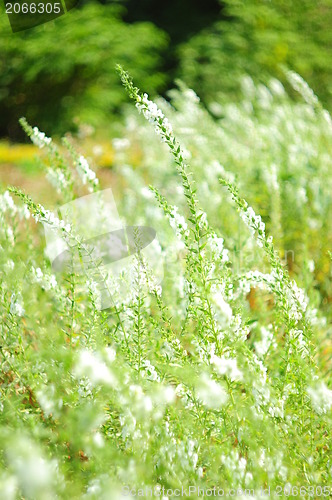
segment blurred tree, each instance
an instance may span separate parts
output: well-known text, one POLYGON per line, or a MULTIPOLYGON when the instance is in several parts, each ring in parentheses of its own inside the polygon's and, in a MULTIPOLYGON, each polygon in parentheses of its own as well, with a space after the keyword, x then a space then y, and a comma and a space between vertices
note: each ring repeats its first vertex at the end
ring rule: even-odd
POLYGON ((37 124, 49 134, 62 133, 66 130, 73 130, 76 123, 87 123, 101 128, 112 121, 112 113, 116 112, 126 97, 115 71, 115 64, 119 63, 126 67, 143 87, 152 93, 162 92, 166 84, 166 76, 161 71, 163 53, 167 48, 168 42, 167 35, 150 23, 125 24, 122 20, 123 8, 117 5, 90 2, 81 8, 73 10, 69 13, 53 21, 29 30, 13 34, 10 32, 8 20, 5 15, 0 17, 0 134, 15 139, 23 138, 17 119, 24 114, 31 124, 37 124))
POLYGON ((309 83, 323 101, 332 107, 332 68, 330 63, 332 54, 332 17, 331 0, 322 0, 318 2, 311 0, 294 0, 290 2, 283 0, 222 0, 224 19, 220 18, 210 27, 197 34, 179 48, 180 61, 179 76, 190 86, 194 88, 202 98, 208 101, 214 100, 218 91, 224 93, 238 93, 237 77, 246 72, 256 80, 265 80, 271 75, 284 81, 284 75, 280 68, 285 65, 301 74, 309 83))
POLYGON ((124 19, 128 22, 134 22, 148 20, 152 22, 167 33, 174 44, 187 40, 204 28, 212 24, 220 14, 221 6, 218 0, 206 0, 203 2, 200 0, 183 0, 180 2, 177 0, 170 0, 166 3, 159 3, 152 0, 142 0, 138 2, 134 0, 122 0, 127 9, 127 13, 124 19))
POLYGON ((78 123, 88 123, 100 129, 110 123, 126 98, 114 70, 115 63, 120 63, 128 69, 142 88, 153 94, 166 92, 179 77, 196 90, 204 102, 211 102, 221 95, 238 94, 238 78, 246 72, 256 80, 266 81, 271 74, 282 80, 284 76, 280 69, 282 63, 300 73, 309 83, 323 101, 332 107, 332 69, 329 63, 332 53, 332 17, 331 0, 322 0, 318 3, 313 0, 274 1, 266 0, 204 0, 171 0, 164 4, 148 0, 83 0, 76 9, 54 21, 24 32, 11 34, 7 17, 0 15, 0 135, 23 140, 17 119, 24 114, 32 124, 36 123, 49 134, 75 129, 78 123))
POLYGON ((200 0, 170 0, 164 3, 156 2, 153 0, 142 0, 138 2, 135 0, 122 0, 127 9, 127 13, 124 18, 125 21, 131 23, 149 20, 169 35, 169 46, 164 58, 163 65, 164 70, 167 74, 170 82, 174 81, 178 76, 179 58, 178 45, 187 41, 202 30, 212 25, 216 19, 221 18, 222 10, 219 0, 206 0, 203 2, 200 0))

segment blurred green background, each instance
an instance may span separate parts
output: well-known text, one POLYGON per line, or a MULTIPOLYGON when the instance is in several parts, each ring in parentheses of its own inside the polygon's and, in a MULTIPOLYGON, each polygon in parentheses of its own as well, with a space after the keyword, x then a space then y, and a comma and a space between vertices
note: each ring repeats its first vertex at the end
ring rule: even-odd
POLYGON ((17 119, 22 115, 49 135, 61 135, 68 131, 76 132, 87 124, 95 129, 97 134, 116 135, 117 125, 121 119, 122 106, 126 98, 114 69, 116 63, 122 64, 133 76, 138 84, 152 95, 160 94, 165 96, 178 78, 195 90, 207 107, 216 99, 235 98, 239 91, 239 77, 245 73, 255 80, 266 82, 269 75, 284 81, 283 65, 300 73, 308 82, 326 107, 331 109, 332 99, 331 57, 332 51, 332 0, 313 1, 225 0, 172 0, 162 3, 149 0, 133 0, 107 1, 87 0, 79 3, 77 8, 56 20, 26 31, 12 34, 6 13, 2 11, 0 18, 0 137, 13 141, 26 141, 17 119))

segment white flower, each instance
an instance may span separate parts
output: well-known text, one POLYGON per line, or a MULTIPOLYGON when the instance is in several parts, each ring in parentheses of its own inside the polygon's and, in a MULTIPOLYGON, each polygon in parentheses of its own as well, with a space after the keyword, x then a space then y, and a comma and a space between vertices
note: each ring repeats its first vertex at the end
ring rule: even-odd
POLYGON ((303 330, 290 329, 289 334, 290 338, 294 340, 297 344, 301 353, 301 357, 305 357, 309 353, 306 340, 305 339, 303 334, 303 330))
POLYGON ((298 74, 292 71, 287 71, 287 77, 294 89, 298 91, 306 102, 312 106, 315 107, 319 102, 317 97, 313 91, 302 77, 298 74))
POLYGON ((160 378, 155 368, 150 362, 149 360, 144 360, 142 363, 141 368, 143 369, 143 373, 146 377, 149 380, 156 381, 160 382, 160 378))
POLYGON ((216 382, 212 379, 206 374, 203 375, 197 388, 196 391, 199 398, 207 408, 214 409, 218 409, 225 405, 226 401, 227 403, 228 396, 225 390, 216 382))
POLYGON ((220 321, 230 323, 233 314, 230 306, 225 300, 223 296, 222 289, 223 288, 220 285, 216 286, 212 286, 211 289, 211 296, 212 300, 217 307, 220 314, 218 315, 220 321))
POLYGON ((148 121, 155 124, 155 130, 157 134, 161 136, 163 140, 172 136, 173 132, 172 127, 168 120, 163 113, 154 102, 148 99, 148 96, 145 92, 142 97, 138 95, 138 100, 136 104, 137 109, 139 110, 148 121))
POLYGON ((232 380, 242 380, 243 376, 242 372, 238 369, 237 364, 237 360, 234 358, 228 358, 224 356, 218 357, 212 353, 210 360, 211 364, 215 366, 218 373, 222 375, 227 375, 232 380))
POLYGON ((240 216, 244 222, 250 230, 253 237, 255 237, 257 231, 256 243, 261 247, 263 246, 263 242, 265 238, 265 225, 260 216, 256 215, 252 207, 247 207, 247 209, 240 212, 240 216))
POLYGON ((328 389, 324 382, 322 381, 313 387, 308 387, 307 391, 311 399, 312 405, 316 412, 320 414, 327 413, 331 409, 332 405, 332 390, 328 389))
POLYGON ((54 289, 57 287, 57 281, 54 275, 52 274, 44 274, 40 268, 36 268, 36 270, 32 265, 31 271, 32 277, 32 281, 36 283, 39 283, 43 289, 47 290, 54 289))
POLYGON ((112 145, 115 150, 121 150, 129 148, 130 144, 130 142, 128 138, 114 138, 112 141, 112 145))
POLYGON ((261 327, 261 337, 262 335, 261 341, 258 341, 254 343, 255 349, 258 356, 261 357, 265 356, 269 349, 273 340, 273 332, 269 329, 264 328, 266 327, 261 327))
POLYGON ((234 317, 233 315, 232 322, 232 328, 234 332, 235 336, 235 337, 244 342, 250 334, 250 330, 249 326, 243 325, 241 315, 238 314, 234 317))
POLYGON ((108 361, 112 363, 116 358, 116 350, 112 347, 107 347, 106 346, 105 351, 108 361))
POLYGON ((285 91, 283 86, 281 82, 279 80, 272 78, 269 82, 269 87, 273 94, 274 94, 277 96, 283 96, 285 95, 285 91))
POLYGON ((8 211, 13 215, 17 212, 17 208, 11 196, 8 191, 5 191, 3 195, 0 196, 0 211, 4 212, 8 211))
POLYGON ((13 293, 11 297, 10 313, 17 316, 22 317, 25 313, 25 311, 22 297, 20 293, 17 294, 13 293))
POLYGON ((17 478, 25 498, 49 498, 54 497, 52 490, 52 485, 60 479, 58 475, 58 467, 55 460, 50 461, 45 459, 42 455, 41 451, 35 442, 24 436, 17 436, 11 447, 7 450, 8 459, 10 463, 10 467, 14 472, 17 478))
POLYGON ((92 438, 95 445, 99 448, 103 448, 105 443, 104 444, 104 439, 102 434, 100 432, 96 432, 93 434, 93 438, 92 438))
POLYGON ((15 243, 15 239, 13 230, 11 226, 7 226, 5 233, 8 239, 9 242, 13 247, 15 243))
POLYGON ((309 260, 308 263, 308 267, 310 272, 313 273, 315 269, 315 262, 313 260, 309 260))
POLYGON ((82 377, 79 381, 78 394, 83 398, 87 398, 93 395, 93 387, 90 381, 87 377, 82 377))
POLYGON ((176 388, 175 391, 176 396, 180 398, 187 409, 191 409, 195 406, 194 405, 192 401, 192 397, 189 389, 185 387, 181 382, 176 388))
POLYGON ((180 238, 184 235, 188 235, 188 227, 184 217, 179 214, 178 212, 178 208, 176 207, 175 206, 168 217, 171 227, 176 231, 176 235, 180 238))
POLYGON ((150 413, 153 409, 153 405, 152 400, 149 396, 144 394, 141 386, 137 385, 130 385, 129 390, 131 397, 131 401, 133 398, 135 404, 133 408, 135 412, 136 416, 143 416, 147 413, 150 413))
POLYGON ((98 185, 99 181, 96 176, 96 173, 90 168, 88 163, 86 159, 81 155, 76 163, 76 168, 78 173, 82 180, 83 184, 89 183, 93 186, 94 186, 98 185))
POLYGON ((207 242, 207 246, 211 249, 212 257, 216 260, 222 259, 220 260, 223 264, 229 260, 228 254, 228 250, 224 248, 224 242, 223 238, 218 237, 215 233, 208 235, 207 242))
POLYGON ((5 267, 6 271, 12 271, 14 269, 15 265, 13 260, 11 259, 10 259, 5 263, 5 267))
POLYGON ((38 131, 40 130, 36 127, 35 126, 32 130, 33 132, 31 136, 31 141, 40 148, 44 148, 42 147, 47 146, 52 142, 52 139, 47 137, 45 134, 45 133, 38 131))
POLYGON ((54 229, 59 229, 65 232, 70 233, 72 230, 71 225, 66 223, 64 220, 61 220, 57 217, 56 217, 54 213, 50 211, 45 209, 42 205, 38 205, 38 212, 32 215, 36 222, 40 221, 49 225, 54 229))
POLYGON ((74 372, 76 376, 81 377, 87 376, 93 384, 103 383, 107 385, 114 386, 116 382, 115 376, 111 372, 104 362, 103 362, 98 353, 94 353, 88 350, 82 350, 79 354, 78 362, 75 367, 74 372))
POLYGON ((40 388, 36 393, 37 399, 45 415, 49 416, 50 414, 54 414, 62 407, 63 403, 62 399, 55 399, 55 387, 52 383, 50 386, 45 386, 40 388))
POLYGON ((64 174, 59 168, 55 169, 54 169, 50 167, 47 172, 46 176, 49 181, 57 190, 60 193, 68 187, 68 182, 64 174))

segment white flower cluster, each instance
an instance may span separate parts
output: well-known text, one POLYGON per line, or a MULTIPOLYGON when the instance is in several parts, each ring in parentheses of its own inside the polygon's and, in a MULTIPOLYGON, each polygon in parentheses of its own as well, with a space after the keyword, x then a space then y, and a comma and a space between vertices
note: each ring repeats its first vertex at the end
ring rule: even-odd
POLYGON ((119 421, 122 428, 121 436, 125 440, 131 437, 132 439, 139 438, 141 437, 141 433, 139 429, 136 429, 137 420, 136 419, 128 408, 127 408, 125 412, 119 416, 119 421))
POLYGON ((324 414, 328 412, 332 407, 332 390, 329 390, 324 382, 321 381, 320 383, 313 387, 308 387, 307 391, 311 399, 312 405, 315 411, 319 414, 324 414))
POLYGON ((130 385, 129 390, 131 400, 133 404, 132 408, 136 417, 142 417, 146 416, 146 413, 150 413, 153 409, 153 404, 152 400, 149 395, 144 394, 142 387, 136 384, 134 385, 130 385))
POLYGON ((44 290, 56 289, 57 285, 57 281, 54 275, 52 274, 44 274, 40 268, 35 268, 32 266, 31 270, 32 282, 39 283, 44 290))
POLYGON ((278 294, 282 294, 286 301, 285 305, 290 319, 292 319, 298 322, 302 319, 303 315, 306 311, 309 302, 308 298, 302 289, 298 287, 295 281, 290 282, 290 287, 284 288, 283 283, 285 278, 282 269, 273 269, 270 274, 264 274, 257 270, 249 272, 239 280, 239 285, 240 291, 244 294, 248 294, 252 285, 261 289, 268 289, 278 294))
POLYGON ((307 343, 305 339, 303 334, 303 330, 291 329, 289 332, 289 337, 296 342, 297 345, 301 354, 301 358, 305 358, 308 354, 309 353, 307 343))
POLYGON ((53 416, 57 416, 58 410, 62 409, 63 403, 62 398, 56 399, 56 390, 54 384, 51 384, 40 387, 36 393, 37 399, 45 415, 48 416, 53 413, 53 416))
MULTIPOLYGON (((7 448, 7 458, 9 465, 9 470, 11 470, 15 479, 15 486, 23 493, 24 497, 37 498, 51 498, 56 496, 55 489, 55 485, 64 480, 64 478, 60 472, 56 459, 49 460, 45 457, 41 448, 35 440, 33 440, 24 433, 15 433, 11 446, 7 448)), ((1 487, 2 498, 12 499, 18 497, 18 491, 16 490, 12 496, 5 496, 1 487)))
POLYGON ((149 360, 144 360, 141 365, 144 376, 149 380, 160 382, 160 377, 157 372, 155 368, 151 363, 149 360))
POLYGON ((247 207, 246 210, 240 210, 240 216, 241 218, 250 230, 253 237, 254 237, 257 230, 257 236, 256 241, 259 247, 263 247, 263 243, 265 239, 265 225, 260 216, 256 215, 252 207, 247 207))
POLYGON ((186 350, 183 347, 179 339, 175 338, 169 341, 165 340, 161 346, 160 351, 161 354, 171 361, 178 357, 186 357, 188 354, 186 350))
POLYGON ((202 232, 206 232, 209 226, 206 212, 202 211, 203 210, 198 210, 197 215, 198 223, 199 227, 202 232))
POLYGON ((86 377, 90 380, 93 385, 99 384, 103 384, 111 386, 115 386, 116 382, 115 376, 113 374, 102 359, 99 353, 95 353, 89 350, 82 350, 79 354, 79 358, 74 370, 75 375, 80 378, 82 377, 86 377))
POLYGON ((210 249, 212 254, 212 256, 215 260, 220 261, 220 259, 223 264, 229 260, 228 251, 228 250, 224 248, 224 239, 219 237, 214 233, 208 235, 207 241, 207 245, 210 249))
POLYGON ((284 413, 286 400, 286 396, 284 394, 284 396, 271 405, 268 409, 269 414, 274 418, 276 417, 279 418, 284 418, 284 413))
POLYGON ((232 317, 232 321, 231 326, 235 337, 243 342, 246 341, 246 340, 250 333, 250 329, 248 325, 243 325, 243 321, 241 316, 242 315, 238 314, 237 315, 232 317))
POLYGON ((22 295, 19 293, 17 294, 13 293, 11 297, 10 313, 17 316, 22 317, 25 313, 25 312, 22 295))
POLYGON ((199 383, 196 389, 197 395, 202 402, 204 406, 210 409, 219 409, 225 405, 228 399, 228 395, 223 387, 206 374, 203 374, 199 383))
POLYGON ((317 97, 304 79, 297 73, 292 71, 288 71, 287 76, 289 81, 295 90, 299 92, 305 101, 312 106, 316 106, 319 102, 317 97))
POLYGON ((185 447, 181 446, 182 444, 181 442, 179 448, 178 452, 180 455, 180 450, 184 452, 183 454, 189 462, 189 468, 191 464, 194 470, 195 470, 197 465, 198 459, 198 454, 196 450, 197 448, 197 444, 193 439, 189 439, 187 442, 185 447))
POLYGON ((309 300, 305 293, 303 289, 299 288, 294 280, 291 283, 292 298, 291 303, 291 311, 293 315, 294 319, 300 320, 303 314, 306 312, 309 301, 309 300))
POLYGON ((287 480, 287 475, 288 471, 286 467, 282 464, 283 458, 283 452, 276 452, 276 450, 273 450, 273 454, 271 456, 267 456, 266 450, 263 448, 261 452, 260 456, 258 460, 258 464, 268 473, 269 480, 272 480, 276 474, 281 477, 282 480, 285 481, 287 480))
POLYGON ((252 393, 254 397, 256 409, 259 411, 258 415, 262 416, 262 409, 264 410, 267 403, 269 403, 271 395, 269 387, 266 385, 266 381, 264 379, 260 380, 256 378, 253 382, 252 387, 252 393))
POLYGON ((15 243, 15 238, 13 230, 11 226, 9 224, 6 228, 4 224, 2 228, 0 225, 0 229, 5 232, 4 233, 9 242, 13 247, 15 243))
POLYGON ((128 138, 114 138, 112 141, 112 145, 115 150, 119 150, 128 149, 130 146, 130 142, 128 138))
POLYGON ((66 224, 66 222, 56 217, 54 213, 48 210, 46 210, 43 206, 39 205, 38 208, 38 212, 32 215, 36 222, 40 221, 45 223, 49 225, 54 229, 58 229, 62 230, 67 233, 70 233, 72 229, 70 224, 66 224))
POLYGON ((220 285, 211 285, 211 298, 213 302, 217 307, 217 319, 223 324, 229 324, 232 318, 233 314, 232 310, 229 304, 225 300, 223 294, 223 287, 220 285))
POLYGON ((249 484, 253 477, 251 473, 247 471, 247 461, 244 457, 240 457, 239 453, 235 450, 232 450, 230 454, 226 456, 227 455, 222 454, 220 458, 223 465, 228 471, 234 481, 241 482, 239 481, 244 480, 246 485, 249 484))
POLYGON ((261 328, 261 340, 259 341, 254 342, 255 350, 258 356, 260 357, 264 357, 267 353, 269 349, 273 342, 273 338, 272 325, 269 325, 268 329, 263 326, 261 328))
POLYGON ((175 230, 177 237, 181 239, 183 236, 187 236, 188 234, 188 227, 184 217, 178 213, 178 209, 177 207, 173 207, 173 209, 168 217, 171 227, 175 230))
POLYGON ((8 211, 12 213, 13 214, 15 214, 17 209, 11 196, 8 191, 5 191, 3 195, 0 196, 0 209, 2 212, 6 212, 8 211))
POLYGON ((87 398, 92 396, 93 394, 93 387, 88 377, 81 377, 79 381, 78 392, 79 396, 83 398, 87 398))
MULTIPOLYGON (((139 286, 143 288, 147 285, 150 294, 155 294, 160 297, 162 293, 162 286, 158 283, 158 279, 151 268, 142 256, 142 262, 139 267, 138 271, 139 275, 139 286)), ((161 248, 159 243, 155 239, 152 244, 153 247, 159 255, 161 254, 161 248)), ((134 280, 137 280, 136 276, 132 276, 132 285, 134 284, 134 280)))
POLYGON ((153 101, 149 100, 148 96, 145 92, 142 97, 138 96, 136 104, 137 108, 149 122, 155 124, 155 130, 158 135, 160 135, 163 140, 169 140, 173 134, 173 130, 171 125, 168 120, 163 113, 153 101))
POLYGON ((35 126, 32 130, 31 140, 34 144, 40 148, 42 148, 46 146, 49 146, 52 141, 52 139, 48 137, 36 127, 35 126))
POLYGON ((55 169, 50 167, 47 172, 46 177, 49 181, 57 190, 60 194, 61 193, 68 188, 68 182, 63 172, 59 168, 55 169))
POLYGON ((175 390, 175 393, 178 398, 180 398, 184 405, 186 409, 191 409, 194 407, 193 398, 191 393, 190 390, 181 383, 179 384, 178 384, 175 390))
POLYGON ((280 189, 278 181, 278 171, 277 167, 275 163, 272 163, 269 168, 265 169, 263 173, 265 182, 266 182, 268 188, 272 195, 279 192, 281 190, 280 189))
POLYGON ((252 285, 261 289, 270 288, 275 284, 275 277, 273 273, 269 274, 264 274, 257 270, 253 271, 250 271, 245 274, 245 276, 241 277, 239 281, 239 287, 242 293, 245 295, 249 293, 252 285))
POLYGON ((10 259, 4 264, 4 270, 7 272, 13 271, 13 270, 15 266, 14 260, 10 259))
POLYGON ((96 186, 100 183, 99 182, 98 178, 96 177, 96 173, 91 169, 86 159, 81 155, 78 159, 76 163, 76 168, 79 175, 84 185, 88 182, 91 186, 96 186))
POLYGON ((232 358, 224 356, 219 357, 215 355, 212 350, 210 358, 210 362, 215 368, 217 372, 221 375, 226 375, 233 381, 237 380, 238 381, 243 379, 243 373, 238 369, 237 362, 236 358, 232 358))
POLYGON ((175 399, 175 390, 170 386, 160 385, 156 388, 154 385, 154 392, 150 395, 146 394, 141 386, 137 384, 133 384, 129 386, 129 397, 122 397, 123 404, 130 405, 130 411, 135 418, 145 420, 147 413, 151 413, 153 409, 153 420, 159 420, 163 417, 166 406, 172 404, 175 399))
POLYGON ((269 87, 273 94, 277 96, 281 97, 285 96, 285 91, 284 87, 280 81, 274 78, 271 78, 269 82, 269 87))
POLYGON ((17 207, 14 202, 9 192, 5 191, 2 196, 1 194, 0 197, 0 212, 4 213, 8 212, 12 215, 14 215, 18 214, 21 219, 23 218, 27 219, 30 217, 30 213, 26 206, 24 205, 21 207, 17 207))

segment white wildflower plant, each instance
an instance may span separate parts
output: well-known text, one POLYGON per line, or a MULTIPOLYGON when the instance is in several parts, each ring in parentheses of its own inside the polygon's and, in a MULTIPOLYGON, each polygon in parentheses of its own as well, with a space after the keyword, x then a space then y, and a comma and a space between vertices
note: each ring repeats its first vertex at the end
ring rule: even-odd
MULTIPOLYGON (((297 76, 292 81, 306 98, 304 105, 290 102, 280 82, 272 81, 268 87, 254 85, 248 76, 242 84, 247 94, 240 103, 215 104, 213 119, 194 92, 181 85, 170 94, 172 105, 159 98, 156 104, 134 86, 128 74, 120 70, 122 81, 142 117, 129 117, 127 130, 113 142, 120 162, 117 173, 126 179, 121 210, 132 225, 146 223, 158 230, 159 248, 154 247, 166 272, 160 284, 140 252, 135 253, 133 273, 108 274, 71 224, 18 189, 12 187, 0 193, 0 313, 1 321, 0 418, 1 458, 0 490, 9 498, 106 498, 117 495, 130 478, 133 487, 150 488, 162 494, 162 489, 193 486, 209 489, 211 484, 260 491, 260 487, 305 484, 314 497, 319 486, 327 484, 332 475, 329 438, 332 421, 332 390, 328 379, 329 353, 328 319, 329 289, 324 277, 327 263, 314 245, 318 232, 324 232, 324 245, 331 241, 329 160, 331 131, 319 103, 297 76), (70 265, 57 274, 50 268, 38 230, 42 223, 62 236, 68 246, 77 249, 79 260, 89 259, 89 273, 70 265), (288 241, 305 252, 294 263, 282 258, 288 241), (143 159, 139 169, 129 163, 132 145, 139 142, 143 159), (108 310, 100 309, 101 282, 114 299, 108 310), (288 206, 296 207, 306 238, 300 234, 288 206), (120 293, 121 285, 128 281, 131 286, 127 297, 120 293), (248 202, 239 196, 240 191, 248 195, 248 202), (158 140, 151 138, 151 124, 158 140)), ((44 170, 64 202, 75 200, 76 191, 99 191, 99 182, 88 161, 65 139, 64 145, 70 160, 54 142, 23 120, 21 124, 36 145, 48 156, 44 170)))

